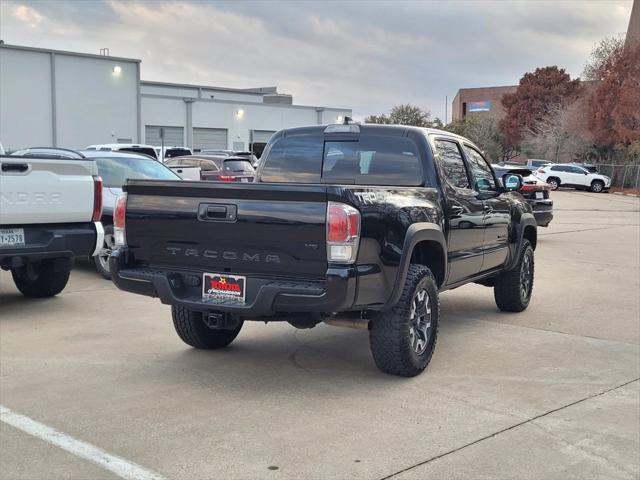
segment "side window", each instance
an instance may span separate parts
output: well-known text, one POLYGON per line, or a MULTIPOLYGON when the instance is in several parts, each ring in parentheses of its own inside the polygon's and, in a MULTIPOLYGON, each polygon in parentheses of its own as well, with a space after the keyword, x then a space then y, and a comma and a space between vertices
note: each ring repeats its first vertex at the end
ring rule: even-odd
POLYGON ((410 138, 396 136, 368 135, 362 134, 357 141, 324 141, 324 155, 322 171, 322 178, 326 180, 347 181, 362 185, 417 186, 423 183, 422 165, 416 144, 410 138))
POLYGON ((552 171, 563 172, 567 172, 567 168, 563 166, 555 166, 551 168, 552 171))
POLYGON ((582 169, 578 167, 572 166, 568 167, 567 167, 570 173, 583 174, 586 172, 582 169))
POLYGON ((496 191, 496 186, 495 179, 491 168, 479 152, 472 148, 464 144, 463 148, 469 164, 474 184, 474 189, 479 192, 488 191, 496 191))
POLYGON ((320 179, 324 139, 322 134, 304 134, 282 137, 278 138, 274 143, 269 146, 269 150, 263 158, 264 165, 260 177, 260 182, 281 183, 319 183, 320 179))
POLYGON ((469 189, 470 187, 467 171, 457 143, 450 141, 440 140, 436 140, 435 145, 446 180, 452 185, 456 187, 469 189))

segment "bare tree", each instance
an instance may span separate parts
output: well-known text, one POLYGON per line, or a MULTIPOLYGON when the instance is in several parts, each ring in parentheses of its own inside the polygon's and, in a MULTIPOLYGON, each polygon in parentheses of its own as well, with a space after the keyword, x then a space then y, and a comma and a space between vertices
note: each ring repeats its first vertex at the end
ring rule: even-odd
POLYGON ((616 36, 606 37, 599 41, 593 48, 583 70, 582 80, 594 81, 601 80, 609 74, 610 65, 615 62, 611 61, 621 55, 624 49, 625 43, 625 35, 621 34, 616 36))

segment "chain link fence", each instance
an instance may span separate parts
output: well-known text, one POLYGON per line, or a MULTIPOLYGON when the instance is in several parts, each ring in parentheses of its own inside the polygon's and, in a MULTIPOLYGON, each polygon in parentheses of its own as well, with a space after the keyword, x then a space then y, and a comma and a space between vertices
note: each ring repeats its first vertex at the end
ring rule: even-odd
POLYGON ((611 178, 611 189, 631 189, 636 190, 640 189, 640 164, 628 164, 624 165, 612 164, 596 164, 600 173, 611 178))

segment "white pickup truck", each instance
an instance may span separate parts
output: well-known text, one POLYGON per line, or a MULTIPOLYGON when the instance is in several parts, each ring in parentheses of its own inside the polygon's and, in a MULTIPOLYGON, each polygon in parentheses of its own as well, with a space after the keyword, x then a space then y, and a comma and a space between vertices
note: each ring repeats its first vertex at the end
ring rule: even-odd
POLYGON ((0 156, 0 268, 11 271, 16 286, 27 297, 51 297, 65 289, 73 263, 73 256, 89 256, 95 254, 103 245, 104 233, 100 220, 102 209, 102 181, 98 175, 95 161, 79 155, 77 159, 62 158, 39 152, 35 149, 20 156, 0 156))

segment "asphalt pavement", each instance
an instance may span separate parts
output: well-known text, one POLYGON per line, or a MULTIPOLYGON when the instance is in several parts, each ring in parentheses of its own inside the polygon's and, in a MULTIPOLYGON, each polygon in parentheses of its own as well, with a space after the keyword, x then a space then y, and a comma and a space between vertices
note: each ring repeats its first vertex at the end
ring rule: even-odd
POLYGON ((85 262, 79 262, 64 293, 52 299, 37 300, 21 298, 7 273, 0 272, 0 454, 0 479, 100 479, 104 478, 203 479, 384 479, 506 479, 636 479, 640 477, 640 202, 639 198, 569 191, 554 192, 555 218, 548 229, 539 228, 534 295, 528 310, 520 314, 504 314, 496 308, 491 289, 473 284, 443 294, 440 334, 434 357, 425 373, 409 380, 379 373, 370 356, 367 332, 320 325, 310 330, 296 330, 287 324, 248 322, 231 347, 220 351, 198 351, 183 345, 173 330, 169 308, 152 299, 119 291, 85 262))

